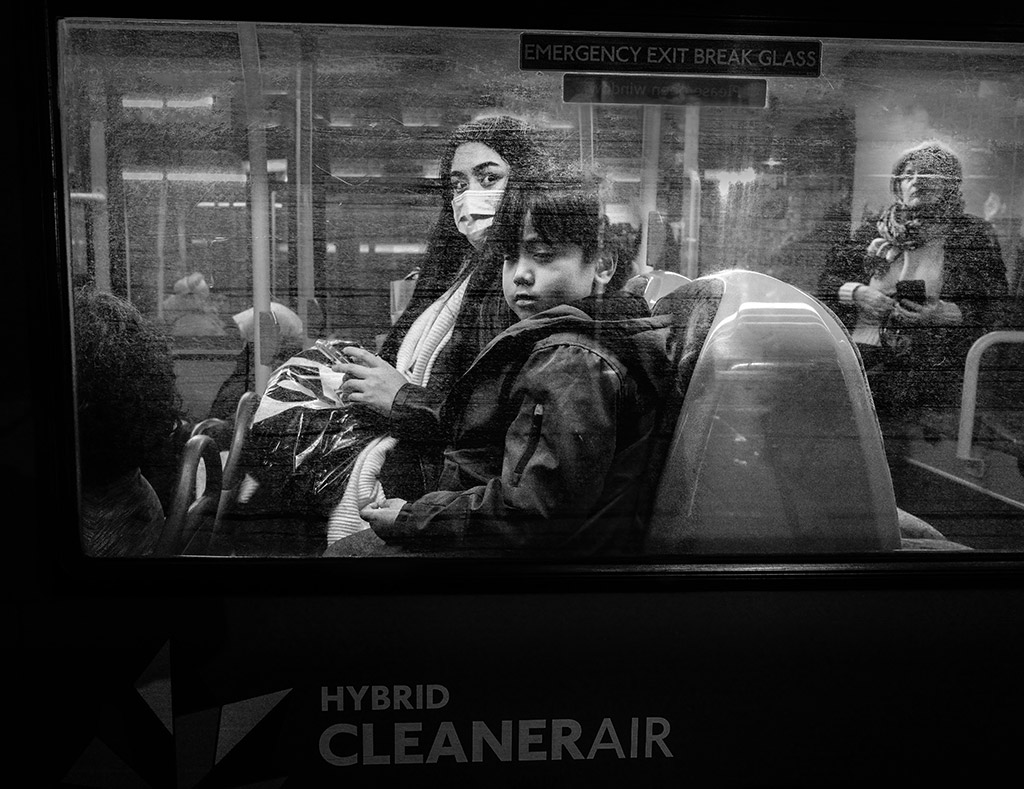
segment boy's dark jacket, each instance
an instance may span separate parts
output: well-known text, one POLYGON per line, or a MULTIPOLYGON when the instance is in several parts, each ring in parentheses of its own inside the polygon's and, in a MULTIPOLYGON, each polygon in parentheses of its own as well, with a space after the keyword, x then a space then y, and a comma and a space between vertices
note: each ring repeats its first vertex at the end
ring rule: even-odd
POLYGON ((386 541, 433 549, 538 549, 582 555, 637 552, 644 532, 635 515, 638 485, 647 473, 657 405, 663 401, 669 375, 666 347, 670 317, 651 317, 643 298, 618 291, 602 298, 591 297, 551 309, 515 324, 494 339, 457 383, 444 405, 441 424, 452 428, 444 465, 435 491, 405 505, 393 526, 376 530, 386 541))

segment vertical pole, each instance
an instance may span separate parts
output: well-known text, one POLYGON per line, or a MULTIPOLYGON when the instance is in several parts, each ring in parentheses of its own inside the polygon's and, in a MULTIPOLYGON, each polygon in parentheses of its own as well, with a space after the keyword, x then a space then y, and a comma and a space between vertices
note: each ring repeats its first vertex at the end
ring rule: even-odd
POLYGON ((160 180, 157 210, 156 249, 157 270, 156 275, 156 302, 158 319, 162 320, 164 316, 164 303, 166 291, 166 273, 165 242, 167 218, 167 200, 168 184, 166 178, 160 180))
MULTIPOLYGON (((1024 219, 1018 211, 1021 201, 1017 195, 1018 189, 1018 183, 1017 179, 1019 160, 1018 156, 1021 149, 1021 143, 1019 142, 1013 147, 1012 153, 1009 214, 1014 217, 1015 226, 1012 231, 1013 237, 1020 243, 1024 243, 1024 219)), ((1014 300, 1024 298, 1024 267, 1018 265, 1017 261, 1024 261, 1019 254, 1016 260, 1011 259, 1007 261, 1008 279, 1010 286, 1010 295, 1014 300)), ((1019 113, 1013 119, 1014 136, 1018 141, 1022 140, 1022 122, 1019 113)))
POLYGON ((112 292, 108 207, 106 197, 108 193, 105 131, 106 123, 102 120, 93 120, 90 125, 90 186, 92 193, 105 196, 103 200, 94 202, 91 211, 95 285, 100 292, 112 292))
POLYGON ((643 129, 641 161, 641 182, 640 215, 642 226, 640 247, 638 253, 639 273, 649 271, 652 267, 647 259, 651 216, 657 209, 658 166, 660 151, 661 107, 645 105, 643 112, 643 129))
POLYGON ((262 87, 259 65, 259 52, 255 23, 239 23, 239 37, 246 111, 248 126, 250 189, 249 208, 251 219, 252 257, 252 283, 254 314, 255 391, 260 394, 265 390, 270 374, 270 363, 277 346, 277 327, 271 312, 269 280, 269 207, 265 119, 263 115, 262 87))
POLYGON ((680 262, 680 272, 692 279, 699 277, 699 249, 701 185, 698 166, 700 105, 688 105, 685 109, 684 142, 682 167, 689 177, 689 189, 688 214, 685 218, 685 236, 680 246, 680 253, 683 258, 680 262))
POLYGON ((126 299, 132 301, 132 280, 131 257, 128 209, 127 198, 126 200, 123 188, 120 192, 122 199, 122 214, 124 233, 124 257, 126 289, 126 299))
POLYGON ((312 184, 312 68, 311 57, 304 49, 296 75, 295 122, 295 209, 297 258, 297 272, 296 276, 298 313, 301 319, 307 338, 310 333, 310 307, 315 301, 314 226, 312 184))
POLYGON ((188 263, 186 221, 186 200, 185 195, 181 194, 176 202, 176 208, 178 259, 178 268, 181 276, 186 276, 190 273, 188 263))
POLYGON ((579 104, 580 156, 581 167, 588 168, 593 165, 594 159, 593 118, 593 104, 579 104))
POLYGON ((269 215, 270 219, 269 258, 270 271, 269 275, 270 287, 272 293, 279 287, 277 263, 277 214, 276 209, 277 191, 272 189, 269 193, 269 215))

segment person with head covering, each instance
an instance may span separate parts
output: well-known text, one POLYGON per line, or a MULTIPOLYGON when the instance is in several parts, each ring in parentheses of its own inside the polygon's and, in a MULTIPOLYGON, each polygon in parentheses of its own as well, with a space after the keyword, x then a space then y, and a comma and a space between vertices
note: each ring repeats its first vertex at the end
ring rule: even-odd
MULTIPOLYGON (((211 404, 208 416, 229 421, 233 419, 240 399, 245 392, 255 390, 255 311, 252 306, 233 315, 232 320, 244 344, 236 359, 234 370, 220 386, 211 404)), ((305 328, 299 315, 283 304, 275 300, 270 300, 271 314, 278 328, 278 333, 270 364, 271 368, 276 368, 301 351, 305 342, 305 328)))
MULTIPOLYGON (((299 315, 283 304, 272 299, 270 305, 272 317, 279 328, 280 336, 291 341, 299 342, 305 337, 305 331, 302 320, 299 315)), ((250 307, 232 316, 232 320, 245 343, 253 343, 255 331, 254 308, 250 307)))
POLYGON ((963 173, 960 161, 947 145, 929 140, 905 151, 895 162, 890 181, 891 203, 849 240, 829 252, 820 283, 822 301, 830 305, 851 332, 865 364, 877 410, 884 424, 917 417, 926 412, 939 421, 958 407, 965 356, 971 344, 994 325, 997 309, 1007 293, 1006 271, 994 230, 988 222, 965 212, 962 190, 963 173), (903 288, 918 288, 915 296, 903 288))
POLYGON ((170 328, 170 334, 180 336, 222 336, 226 333, 211 294, 211 289, 202 272, 194 272, 175 281, 173 294, 163 301, 163 320, 170 328))

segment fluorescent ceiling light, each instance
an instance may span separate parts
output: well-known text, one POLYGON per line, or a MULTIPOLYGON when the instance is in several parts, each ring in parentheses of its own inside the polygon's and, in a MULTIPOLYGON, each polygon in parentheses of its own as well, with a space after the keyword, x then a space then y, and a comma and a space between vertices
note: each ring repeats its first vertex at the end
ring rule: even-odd
POLYGON ((137 97, 124 97, 121 101, 123 108, 130 109, 211 109, 215 103, 212 95, 198 97, 176 98, 151 96, 137 97))
POLYGON ((163 171, 133 171, 125 170, 121 172, 123 180, 128 181, 161 181, 164 177, 163 171))
POLYGON ((384 243, 374 245, 374 252, 380 254, 423 254, 426 250, 426 244, 422 243, 384 243))
POLYGON ((437 127, 441 125, 441 111, 435 108, 408 108, 402 110, 402 122, 405 127, 437 127))
POLYGON ((383 175, 379 167, 363 162, 354 162, 336 163, 332 165, 330 174, 333 177, 342 179, 347 178, 379 178, 383 175))
POLYGON ((163 98, 140 98, 136 99, 122 98, 122 107, 130 109, 161 109, 166 105, 163 98))
POLYGON ((329 126, 334 127, 352 127, 356 125, 354 112, 336 111, 332 110, 330 114, 329 126))
POLYGON ((205 96, 200 98, 184 99, 166 99, 166 105, 168 108, 179 109, 191 109, 202 108, 200 109, 212 108, 214 102, 212 96, 205 96))
MULTIPOLYGON (((272 173, 287 172, 287 159, 267 159, 267 171, 272 173)), ((249 161, 244 161, 242 166, 245 173, 251 172, 251 166, 249 161)))
POLYGON ((178 171, 168 171, 167 178, 170 181, 181 182, 218 182, 245 183, 248 177, 243 173, 220 172, 178 171))

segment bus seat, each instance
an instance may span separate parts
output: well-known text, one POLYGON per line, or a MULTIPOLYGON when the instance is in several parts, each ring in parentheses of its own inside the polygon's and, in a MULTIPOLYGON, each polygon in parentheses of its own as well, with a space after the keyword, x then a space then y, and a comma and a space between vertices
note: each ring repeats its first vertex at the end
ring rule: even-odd
POLYGON ((222 470, 220 457, 215 440, 208 435, 198 434, 189 438, 183 449, 177 485, 172 503, 155 554, 162 556, 172 556, 190 553, 202 552, 202 546, 191 544, 205 541, 212 529, 217 512, 222 488, 222 470), (205 482, 200 485, 200 461, 202 465, 205 482))
MULTIPOLYGON (((896 550, 900 547, 897 511, 879 426, 861 362, 849 336, 830 311, 801 290, 765 274, 732 269, 702 277, 674 293, 659 309, 693 308, 682 301, 689 287, 710 288, 715 280, 721 295, 702 343, 688 317, 676 327, 686 331, 676 345, 689 350, 673 354, 687 385, 680 393, 681 405, 650 506, 647 552, 661 554, 726 553, 791 553, 896 550)), ((705 298, 704 307, 716 303, 705 298)))
POLYGON ((229 542, 233 531, 233 521, 224 518, 225 514, 237 500, 245 473, 240 461, 245 446, 252 420, 260 400, 259 394, 250 390, 243 393, 239 399, 234 417, 231 441, 223 462, 222 490, 209 546, 211 551, 218 552, 229 542))
POLYGON ((644 297, 652 309, 659 299, 692 280, 678 273, 666 270, 652 270, 647 272, 635 275, 628 280, 625 286, 625 290, 644 297))
POLYGON ((230 424, 227 420, 216 417, 209 417, 194 424, 190 431, 190 437, 202 434, 211 436, 217 443, 222 443, 223 436, 230 432, 230 424))
MULTIPOLYGON (((702 278, 692 281, 688 281, 657 300, 652 309, 652 315, 671 315, 672 319, 667 340, 668 368, 671 378, 656 420, 648 467, 655 470, 662 468, 674 437, 676 424, 695 364, 718 310, 724 286, 721 280, 713 278, 702 278)), ((638 514, 643 522, 648 523, 659 477, 656 472, 644 477, 638 499, 638 514)))
POLYGON ((232 437, 226 461, 224 467, 224 492, 237 491, 241 476, 239 462, 252 419, 254 415, 260 399, 256 392, 250 390, 243 393, 240 398, 237 406, 234 421, 232 437))

